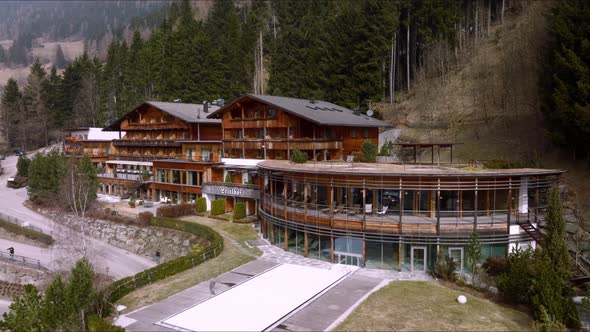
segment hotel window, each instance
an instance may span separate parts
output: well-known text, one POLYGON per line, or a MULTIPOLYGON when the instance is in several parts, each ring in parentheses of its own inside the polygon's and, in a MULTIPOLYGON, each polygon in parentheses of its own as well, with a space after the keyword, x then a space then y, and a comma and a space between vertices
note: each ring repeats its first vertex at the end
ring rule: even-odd
POLYGON ((268 109, 267 112, 267 118, 271 119, 276 117, 276 110, 274 109, 268 109))
POLYGON ((202 185, 204 181, 204 172, 197 172, 198 178, 198 185, 202 185))
POLYGON ((186 152, 186 156, 187 160, 193 160, 193 154, 195 153, 195 149, 187 149, 186 152))
POLYGON ((197 178, 197 172, 195 171, 188 171, 187 185, 197 186, 198 185, 197 178))
POLYGON ((366 128, 364 130, 364 138, 369 138, 369 130, 370 129, 366 128))
POLYGON ((205 161, 206 161, 210 159, 211 155, 211 150, 209 149, 203 149, 201 150, 202 160, 205 161))
POLYGON ((157 181, 160 182, 165 182, 164 170, 162 169, 157 169, 157 181))
POLYGON ((351 138, 357 138, 357 132, 356 128, 352 128, 351 131, 351 138))
POLYGON ((172 173, 172 183, 176 184, 180 184, 180 171, 178 170, 173 170, 172 173))

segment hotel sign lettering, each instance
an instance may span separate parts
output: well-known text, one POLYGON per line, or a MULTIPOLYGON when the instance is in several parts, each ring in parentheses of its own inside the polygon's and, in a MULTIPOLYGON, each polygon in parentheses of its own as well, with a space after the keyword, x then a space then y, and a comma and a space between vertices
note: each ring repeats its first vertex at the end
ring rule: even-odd
POLYGON ((228 185, 214 184, 203 184, 202 188, 202 192, 207 194, 211 194, 223 196, 234 197, 248 198, 255 199, 259 199, 260 197, 259 189, 255 187, 241 187, 228 185))

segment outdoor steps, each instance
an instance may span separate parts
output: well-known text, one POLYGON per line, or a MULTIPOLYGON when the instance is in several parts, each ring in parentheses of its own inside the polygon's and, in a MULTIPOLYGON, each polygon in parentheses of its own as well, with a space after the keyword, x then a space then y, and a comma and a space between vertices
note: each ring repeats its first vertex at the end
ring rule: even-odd
POLYGON ((143 186, 146 184, 142 182, 140 182, 138 183, 133 185, 126 193, 121 196, 122 199, 127 199, 129 198, 143 186))

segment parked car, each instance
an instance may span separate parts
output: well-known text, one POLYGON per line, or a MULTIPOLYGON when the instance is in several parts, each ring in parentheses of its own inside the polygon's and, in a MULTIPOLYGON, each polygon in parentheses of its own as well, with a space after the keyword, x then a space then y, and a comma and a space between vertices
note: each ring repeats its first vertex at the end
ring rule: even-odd
POLYGON ((19 157, 26 154, 23 150, 17 149, 14 150, 15 155, 19 157))
POLYGON ((146 208, 153 207, 154 205, 155 204, 151 201, 144 201, 143 207, 144 206, 146 208))

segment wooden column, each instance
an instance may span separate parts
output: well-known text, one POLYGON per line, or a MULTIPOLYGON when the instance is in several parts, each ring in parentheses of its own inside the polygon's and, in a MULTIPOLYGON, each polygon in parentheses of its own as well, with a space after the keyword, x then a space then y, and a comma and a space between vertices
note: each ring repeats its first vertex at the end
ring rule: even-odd
POLYGON ((334 225, 334 212, 336 204, 334 204, 334 190, 333 185, 331 180, 330 187, 329 203, 330 213, 330 224, 332 229, 334 225))
POLYGON ((287 193, 286 176, 285 179, 283 182, 283 193, 284 205, 283 203, 284 211, 283 209, 284 220, 287 220, 287 193))
POLYGON ((462 218, 463 216, 463 191, 459 191, 458 198, 459 196, 459 218, 462 218))
POLYGON ((245 137, 244 118, 244 108, 242 105, 241 110, 241 114, 242 118, 241 118, 242 136, 241 144, 242 146, 242 158, 246 158, 245 151, 245 141, 244 143, 245 137))
POLYGON ((402 241, 401 236, 398 243, 398 271, 402 272, 402 263, 403 259, 402 252, 402 241))
POLYGON ((362 267, 365 267, 366 261, 366 243, 365 239, 362 239, 362 267))
POLYGON ((304 232, 304 257, 308 257, 308 233, 306 232, 304 232))
POLYGON ((477 221, 478 215, 477 217, 478 211, 478 178, 476 178, 475 181, 474 201, 474 230, 477 230, 477 226, 478 220, 477 221))
POLYGON ((330 260, 331 263, 334 263, 334 240, 333 236, 330 236, 331 242, 330 260))
POLYGON ((288 251, 288 232, 287 227, 284 227, 284 250, 287 251, 288 251))
POLYGON ((304 203, 303 201, 304 207, 304 219, 307 224, 307 204, 308 186, 304 181, 303 187, 304 185, 304 193, 303 197, 304 203))

